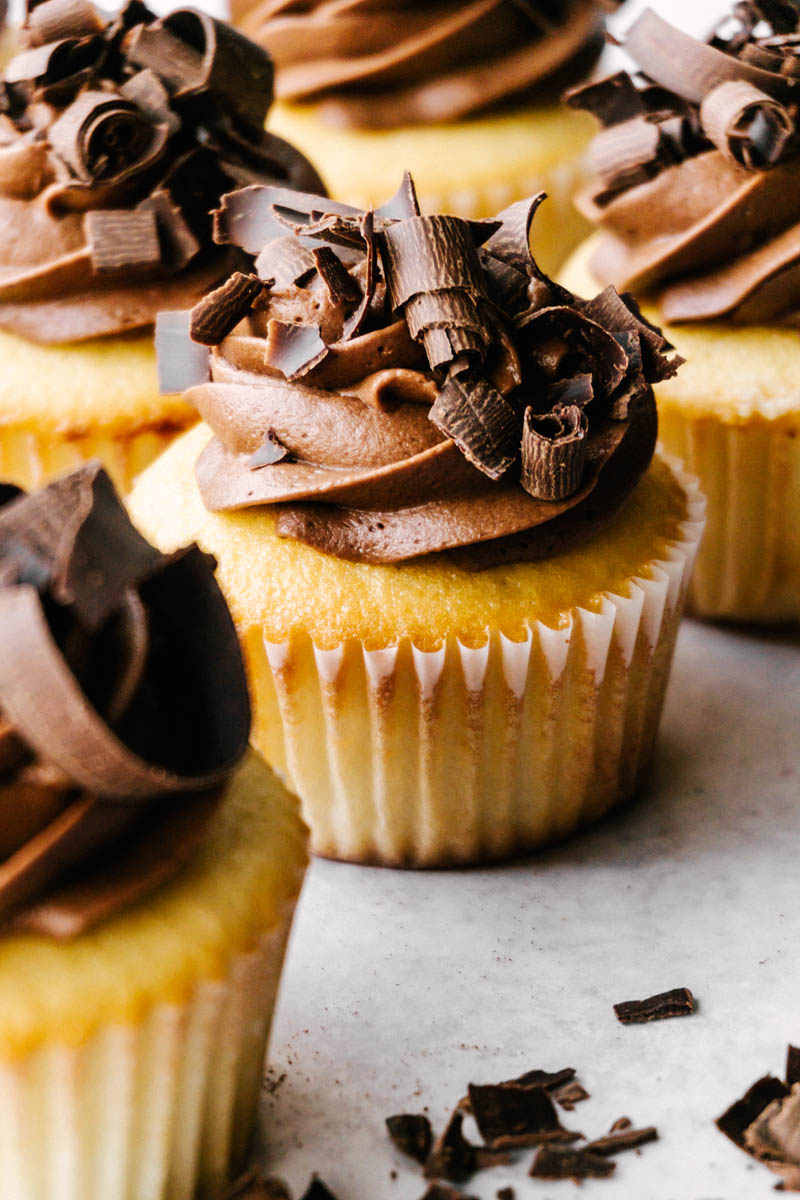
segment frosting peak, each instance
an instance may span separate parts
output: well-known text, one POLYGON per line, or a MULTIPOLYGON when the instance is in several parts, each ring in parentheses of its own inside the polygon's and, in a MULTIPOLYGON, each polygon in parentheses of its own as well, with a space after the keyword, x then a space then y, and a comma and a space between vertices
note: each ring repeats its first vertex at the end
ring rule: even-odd
POLYGON ((40 342, 76 341, 152 324, 159 308, 186 308, 235 265, 238 256, 213 245, 208 214, 226 190, 252 182, 284 182, 297 187, 321 187, 318 176, 300 153, 262 129, 272 98, 272 66, 267 53, 225 24, 191 9, 178 10, 158 21, 140 0, 132 0, 111 19, 101 17, 88 0, 45 0, 32 9, 23 35, 24 45, 0 78, 0 326, 40 342))
POLYGON ((380 128, 452 120, 473 114, 497 102, 549 82, 553 93, 586 73, 602 47, 603 21, 597 0, 469 0, 468 4, 442 0, 420 3, 407 0, 261 0, 257 4, 234 3, 234 13, 247 33, 268 49, 276 62, 278 98, 321 103, 324 115, 335 124, 380 128))
POLYGON ((407 175, 396 197, 373 213, 280 189, 250 188, 227 196, 216 216, 216 237, 256 256, 253 272, 235 274, 191 312, 191 346, 170 321, 156 331, 159 355, 172 370, 216 435, 197 465, 198 480, 207 507, 219 511, 265 504, 278 505, 278 531, 345 558, 386 563, 466 547, 474 564, 550 554, 591 532, 616 512, 649 462, 656 434, 651 381, 669 376, 678 365, 661 333, 642 319, 633 303, 610 288, 590 301, 580 300, 544 276, 529 252, 530 227, 543 195, 518 203, 486 222, 420 213, 412 181, 407 175), (196 343, 214 348, 204 360, 196 343))
POLYGON ((572 91, 567 102, 594 113, 604 127, 589 152, 598 178, 579 198, 579 208, 601 227, 603 235, 592 265, 599 279, 653 295, 665 320, 688 321, 725 317, 741 323, 793 319, 800 308, 800 122, 800 8, 787 0, 750 0, 739 4, 706 44, 696 40, 647 10, 632 27, 623 44, 638 69, 635 78, 623 72, 572 91))
POLYGON ((61 937, 74 935, 156 887, 189 858, 219 800, 220 788, 245 751, 249 729, 249 702, 235 630, 213 575, 213 561, 193 547, 165 558, 135 532, 104 471, 94 462, 29 496, 0 487, 0 920, 6 925, 61 937))

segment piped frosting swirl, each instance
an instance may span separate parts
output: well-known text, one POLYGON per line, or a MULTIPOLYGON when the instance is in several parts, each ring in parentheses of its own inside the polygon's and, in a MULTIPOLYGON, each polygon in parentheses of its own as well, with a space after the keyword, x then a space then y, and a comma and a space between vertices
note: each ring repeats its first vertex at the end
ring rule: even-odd
POLYGON ((651 382, 671 375, 678 365, 661 333, 642 319, 633 302, 610 288, 590 301, 580 300, 543 275, 529 251, 530 226, 543 195, 515 204, 490 222, 421 214, 408 175, 397 195, 374 213, 279 189, 249 188, 226 197, 216 217, 216 235, 222 243, 233 242, 256 259, 251 274, 237 273, 192 311, 190 343, 171 316, 156 329, 159 360, 170 376, 169 389, 182 386, 216 435, 197 465, 203 501, 214 512, 276 504, 278 532, 347 559, 392 563, 444 550, 465 555, 470 565, 554 555, 612 518, 651 460, 656 426, 651 382), (214 348, 205 357, 197 343, 214 348))
POLYGON ((189 860, 221 797, 221 788, 245 751, 249 730, 249 699, 237 639, 225 602, 215 582, 213 561, 194 546, 165 558, 135 532, 104 471, 93 462, 28 497, 9 487, 0 487, 0 922, 5 928, 72 937, 152 891, 189 860))
POLYGON ((591 265, 598 279, 652 297, 664 319, 677 322, 724 318, 745 324, 795 320, 800 306, 800 8, 789 0, 750 0, 736 5, 731 16, 706 43, 696 40, 647 10, 632 27, 623 43, 638 70, 634 76, 623 72, 575 90, 567 101, 594 114, 604 127, 590 150, 597 178, 579 199, 579 206, 603 231, 591 265))
POLYGON ((242 28, 272 54, 277 68, 276 93, 280 99, 320 103, 323 116, 332 123, 367 128, 385 128, 453 120, 473 114, 501 101, 537 88, 552 95, 586 74, 602 48, 603 21, 598 0, 470 0, 466 4, 445 0, 420 3, 413 0, 261 0, 254 6, 244 2, 233 6, 242 28))
POLYGON ((277 182, 299 187, 322 187, 308 161, 284 141, 262 131, 272 96, 272 66, 267 53, 228 26, 187 8, 158 21, 140 0, 132 0, 108 21, 86 0, 47 0, 32 9, 23 35, 25 44, 0 77, 0 327, 42 343, 71 342, 151 325, 158 309, 187 308, 238 262, 238 255, 213 245, 209 213, 226 190, 252 182, 277 182))

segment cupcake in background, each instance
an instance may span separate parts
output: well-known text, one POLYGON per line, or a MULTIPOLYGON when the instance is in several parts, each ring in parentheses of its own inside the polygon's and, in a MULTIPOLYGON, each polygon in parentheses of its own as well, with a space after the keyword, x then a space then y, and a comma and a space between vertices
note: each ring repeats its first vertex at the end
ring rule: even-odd
POLYGON ((302 187, 319 186, 318 177, 301 154, 262 129, 271 100, 272 66, 265 52, 223 23, 187 9, 158 20, 137 0, 109 19, 84 0, 47 0, 33 8, 21 36, 23 46, 0 78, 4 106, 0 121, 0 476, 29 488, 95 455, 124 491, 135 476, 194 417, 179 395, 159 395, 151 330, 157 310, 185 309, 237 265, 241 256, 213 245, 209 213, 226 190, 252 182, 279 182, 302 187))
POLYGON ((0 487, 0 1174, 4 1200, 115 1200, 214 1197, 245 1161, 262 1074, 264 1050, 291 918, 305 868, 305 832, 294 800, 248 746, 249 702, 236 635, 208 558, 194 546, 164 558, 135 532, 99 463, 90 463, 29 497, 8 486, 0 487))
POLYGON ((254 702, 253 742, 299 791, 316 853, 337 858, 402 866, 444 866, 503 858, 565 836, 635 793, 646 780, 687 579, 699 531, 700 502, 690 483, 653 455, 657 427, 651 383, 676 371, 666 341, 611 289, 586 302, 551 283, 530 256, 529 228, 542 196, 517 203, 489 222, 421 214, 409 177, 393 200, 372 214, 313 197, 255 187, 226 197, 217 219, 217 236, 257 255, 257 276, 234 276, 193 310, 190 352, 164 351, 193 386, 186 394, 207 422, 186 434, 141 476, 130 498, 132 518, 164 550, 194 538, 218 560, 218 576, 242 638, 254 702), (202 345, 214 347, 205 363, 195 357, 202 345))
POLYGON ((364 208, 377 205, 395 188, 398 171, 408 167, 415 178, 424 212, 454 212, 467 217, 489 216, 517 200, 545 189, 552 201, 539 220, 536 250, 545 268, 559 265, 588 229, 571 202, 580 174, 580 160, 591 134, 591 123, 558 105, 560 93, 589 74, 604 44, 604 10, 616 5, 595 0, 482 0, 409 3, 396 0, 366 4, 343 4, 335 0, 315 0, 301 4, 279 0, 233 0, 233 21, 271 53, 276 65, 276 98, 272 127, 303 149, 317 163, 331 195, 364 208))
POLYGON ((800 620, 800 344, 796 328, 800 312, 800 58, 800 11, 795 4, 755 3, 735 6, 730 17, 707 43, 695 40, 648 10, 632 27, 624 42, 634 74, 621 73, 576 91, 569 103, 594 114, 603 126, 590 151, 596 179, 580 198, 580 208, 600 229, 563 270, 566 285, 583 290, 609 283, 633 291, 688 362, 677 377, 656 384, 662 442, 698 476, 708 501, 708 524, 693 580, 690 603, 697 615, 755 621, 800 620))

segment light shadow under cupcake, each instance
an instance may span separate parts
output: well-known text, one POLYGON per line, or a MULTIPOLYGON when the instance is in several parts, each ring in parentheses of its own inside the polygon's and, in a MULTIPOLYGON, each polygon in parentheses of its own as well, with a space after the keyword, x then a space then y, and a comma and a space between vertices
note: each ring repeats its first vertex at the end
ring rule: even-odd
POLYGON ((800 615, 800 346, 796 327, 800 312, 800 60, 797 55, 800 14, 794 5, 764 7, 757 4, 738 9, 708 43, 694 40, 649 10, 633 25, 624 44, 638 74, 618 74, 577 91, 570 103, 594 113, 604 127, 590 151, 597 178, 580 198, 580 207, 600 229, 563 270, 563 282, 579 291, 611 282, 634 291, 688 362, 677 378, 656 384, 662 443, 697 474, 708 500, 708 524, 689 598, 697 615, 757 622, 799 621, 800 615))
POLYGON ((216 219, 217 236, 257 255, 253 274, 234 276, 191 314, 195 343, 167 337, 159 349, 167 368, 198 384, 186 393, 209 423, 186 435, 145 473, 130 498, 134 519, 163 548, 190 536, 213 553, 244 645, 255 706, 254 741, 269 761, 287 772, 303 801, 317 854, 397 865, 443 865, 506 857, 563 836, 635 792, 646 777, 703 506, 690 482, 653 456, 656 432, 652 380, 675 372, 668 343, 611 289, 590 301, 578 300, 544 276, 530 255, 529 233, 541 196, 515 205, 490 222, 421 215, 408 176, 395 198, 373 214, 277 189, 251 188, 227 197, 216 219))
POLYGON ((47 0, 33 8, 20 38, 22 46, 2 75, 3 114, 0 118, 0 477, 30 488, 93 456, 100 457, 121 489, 195 417, 179 396, 159 396, 151 330, 157 310, 189 307, 237 264, 238 253, 213 244, 209 214, 224 192, 248 182, 279 182, 317 188, 320 179, 301 155, 262 128, 272 99, 272 66, 265 52, 223 23, 184 8, 159 21, 136 0, 108 19, 86 0, 47 0))

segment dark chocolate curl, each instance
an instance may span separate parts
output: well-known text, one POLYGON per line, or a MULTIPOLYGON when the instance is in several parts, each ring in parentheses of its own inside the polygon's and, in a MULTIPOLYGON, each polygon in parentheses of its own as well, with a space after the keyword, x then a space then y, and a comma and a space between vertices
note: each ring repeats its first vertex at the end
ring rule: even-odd
POLYGON ((256 258, 255 267, 256 274, 264 281, 273 283, 279 289, 298 284, 316 270, 316 262, 313 251, 301 243, 297 238, 287 235, 269 240, 256 258))
POLYGON ((782 159, 795 133, 795 122, 792 113, 781 103, 745 81, 730 81, 718 85, 704 98, 700 108, 700 119, 707 136, 729 159, 752 170, 775 166, 782 159))
POLYGON ((191 337, 195 342, 211 346, 219 344, 251 309, 255 300, 264 291, 264 282, 256 275, 247 275, 236 271, 225 283, 207 296, 192 310, 190 330, 191 337))
POLYGON ((156 130, 134 104, 108 92, 88 91, 81 94, 52 125, 48 133, 51 146, 81 180, 89 182, 113 179, 125 169, 144 158, 153 143, 156 130))
POLYGON ((430 411, 429 416, 434 425, 455 442, 468 461, 491 479, 496 480, 503 476, 517 458, 520 442, 519 420, 516 412, 509 402, 483 378, 471 372, 464 372, 449 377, 430 411))
POLYGON ((89 0, 45 0, 33 8, 28 18, 27 27, 29 43, 33 45, 45 45, 66 38, 83 38, 95 36, 102 32, 103 26, 95 9, 89 0))
POLYGON ((100 275, 127 274, 155 269, 161 263, 161 253, 156 214, 151 210, 99 210, 88 211, 84 219, 84 230, 90 250, 93 270, 100 275))
POLYGON ((588 419, 579 407, 574 405, 556 409, 549 413, 536 415, 530 406, 524 414, 522 438, 522 485, 528 493, 537 498, 548 500, 561 500, 579 489, 582 481, 586 458, 586 437, 588 430, 588 419))
POLYGON ((467 221, 447 215, 414 217, 390 226, 383 231, 382 248, 390 297, 393 308, 398 311, 413 297, 419 294, 460 289, 477 296, 486 296, 486 290, 471 228, 467 221))
POLYGON ((625 122, 613 126, 597 135, 590 145, 589 156, 590 167, 597 174, 608 189, 621 189, 632 186, 653 176, 663 166, 663 141, 659 125, 641 116, 637 116, 625 122))

